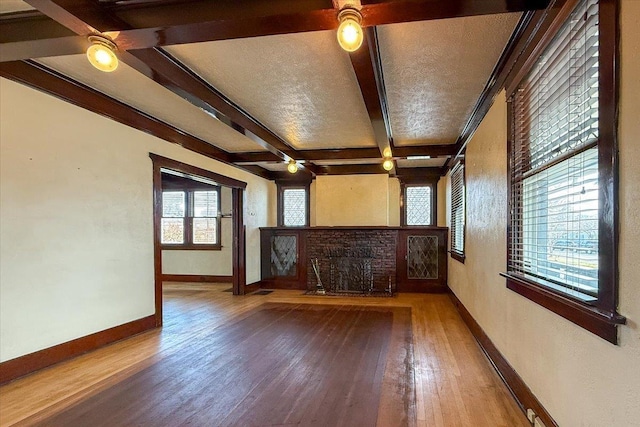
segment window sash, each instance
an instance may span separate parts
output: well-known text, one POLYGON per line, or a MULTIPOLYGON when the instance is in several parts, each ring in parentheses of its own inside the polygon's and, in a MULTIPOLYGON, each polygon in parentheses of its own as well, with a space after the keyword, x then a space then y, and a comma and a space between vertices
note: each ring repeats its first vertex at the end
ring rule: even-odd
POLYGON ((161 220, 161 232, 160 241, 162 245, 176 248, 193 246, 205 249, 210 246, 220 246, 220 235, 219 231, 220 225, 219 209, 220 191, 216 190, 197 190, 179 191, 171 190, 163 191, 163 208, 161 220), (179 195, 182 196, 182 205, 178 206, 180 202, 179 195), (173 202, 173 206, 165 201, 173 202))
POLYGON ((586 301, 598 294, 597 234, 598 208, 598 110, 599 106, 598 59, 598 9, 596 0, 588 0, 579 4, 540 58, 530 73, 517 88, 512 101, 512 150, 510 157, 512 211, 510 216, 511 236, 509 243, 509 273, 541 278, 540 283, 586 301), (575 196, 576 188, 585 192, 585 198, 575 196), (565 257, 559 256, 555 251, 565 249, 565 257), (596 253, 595 257, 585 253, 592 249, 596 253))

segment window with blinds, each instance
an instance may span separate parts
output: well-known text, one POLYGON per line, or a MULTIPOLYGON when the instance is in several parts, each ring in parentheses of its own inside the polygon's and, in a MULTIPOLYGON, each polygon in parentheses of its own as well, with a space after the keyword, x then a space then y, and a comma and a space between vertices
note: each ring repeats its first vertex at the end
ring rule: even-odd
POLYGON ((205 249, 213 245, 219 246, 219 230, 220 226, 219 215, 219 190, 208 190, 204 191, 194 190, 172 191, 163 191, 162 195, 161 244, 177 248, 192 246, 205 249))
POLYGON ((511 102, 511 136, 510 159, 511 200, 508 273, 521 276, 584 301, 597 300, 599 288, 599 169, 598 162, 599 124, 599 25, 598 1, 587 0, 579 3, 527 76, 516 89, 511 102))
POLYGON ((464 244, 466 207, 465 194, 464 167, 464 163, 460 163, 453 168, 450 176, 451 182, 451 205, 450 220, 451 242, 451 248, 452 256, 457 259, 464 256, 464 244))

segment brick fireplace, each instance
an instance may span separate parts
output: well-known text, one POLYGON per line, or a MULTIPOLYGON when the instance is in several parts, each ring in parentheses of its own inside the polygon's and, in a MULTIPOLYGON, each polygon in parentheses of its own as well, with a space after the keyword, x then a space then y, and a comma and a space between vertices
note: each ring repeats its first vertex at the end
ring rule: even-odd
POLYGON ((327 291, 374 293, 387 291, 391 283, 392 291, 409 292, 446 292, 447 260, 446 250, 448 229, 439 227, 269 227, 261 229, 261 287, 309 290, 315 290, 318 281, 311 262, 317 261, 322 284, 327 291))

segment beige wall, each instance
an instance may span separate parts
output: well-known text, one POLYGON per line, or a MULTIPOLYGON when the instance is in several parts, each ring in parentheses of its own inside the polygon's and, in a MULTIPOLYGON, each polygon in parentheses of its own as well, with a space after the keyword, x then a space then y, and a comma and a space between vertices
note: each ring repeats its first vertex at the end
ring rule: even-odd
POLYGON ((388 226, 389 202, 389 192, 388 175, 384 174, 370 175, 318 176, 315 181, 314 189, 315 193, 315 218, 317 226, 388 226))
MULTIPOLYGON (((399 179, 383 174, 374 175, 359 175, 319 176, 312 184, 310 190, 310 222, 312 226, 350 226, 354 225, 369 226, 400 226, 400 201, 401 189, 399 179)), ((445 226, 446 222, 446 180, 441 178, 437 187, 438 193, 437 226, 445 226)))
POLYGON ((0 361, 10 359, 153 314, 154 309, 152 180, 152 165, 147 153, 152 152, 247 182, 244 217, 247 230, 247 283, 260 280, 258 227, 275 224, 275 184, 238 169, 215 161, 7 80, 1 78, 0 85, 0 280, 0 361))
MULTIPOLYGON (((221 275, 228 276, 232 275, 232 218, 228 216, 221 218, 221 250, 208 250, 204 251, 192 250, 162 250, 162 259, 163 274, 198 275, 221 275)), ((229 215, 232 211, 232 192, 230 187, 221 187, 221 213, 229 215)))
POLYGON ((640 418, 640 266, 637 261, 640 256, 640 149, 640 97, 640 38, 637 30, 640 26, 640 1, 622 0, 620 120, 619 132, 620 154, 620 299, 620 313, 627 317, 628 325, 620 327, 620 346, 615 346, 506 288, 505 280, 497 274, 506 269, 507 184, 506 179, 506 106, 504 94, 499 97, 468 146, 466 158, 467 200, 466 263, 462 264, 454 260, 449 260, 449 285, 507 359, 559 424, 564 427, 583 426, 601 427, 638 425, 640 418))
POLYGON ((389 202, 388 205, 389 209, 388 216, 388 226, 400 226, 400 206, 401 188, 399 179, 395 178, 389 178, 388 181, 389 202))

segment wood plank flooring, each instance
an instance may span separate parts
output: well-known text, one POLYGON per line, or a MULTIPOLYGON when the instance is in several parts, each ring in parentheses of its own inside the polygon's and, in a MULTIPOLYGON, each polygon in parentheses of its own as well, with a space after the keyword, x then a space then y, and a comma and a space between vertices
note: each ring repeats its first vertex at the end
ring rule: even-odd
MULTIPOLYGON (((314 425, 313 420, 323 420, 315 425, 378 426, 414 425, 425 426, 528 426, 526 419, 482 353, 446 295, 403 294, 393 298, 337 298, 305 296, 298 291, 279 290, 264 296, 235 297, 226 292, 227 284, 180 284, 165 284, 165 326, 104 348, 21 379, 0 388, 0 425, 147 425, 143 415, 162 398, 167 410, 153 420, 153 425, 283 425, 314 425), (208 400, 211 395, 200 393, 203 383, 182 383, 177 393, 170 376, 180 371, 186 360, 202 358, 202 344, 213 347, 210 355, 228 367, 201 373, 220 386, 220 399, 208 400), (353 325, 351 338, 360 337, 361 341, 346 339, 348 332, 330 339, 325 336, 331 329, 331 322, 310 327, 300 319, 309 313, 351 316, 353 325), (348 385, 359 385, 347 389, 346 395, 357 392, 359 387, 369 387, 369 394, 359 407, 331 412, 331 400, 344 403, 345 394, 331 393, 330 382, 341 384, 334 389, 344 391, 348 385), (198 405, 220 414, 215 422, 184 418, 172 418, 171 408, 179 409, 185 398, 189 405, 198 405), (340 343, 352 343, 347 361, 336 358, 331 371, 337 375, 324 383, 314 368, 337 353, 330 350, 340 343), (403 334, 402 322, 389 322, 389 313, 410 313, 401 307, 410 308, 411 334, 403 334), (264 381, 247 393, 245 380, 260 370, 264 381), (236 338, 257 329, 272 335, 256 341, 236 338), (403 388, 410 382, 402 379, 408 364, 414 376, 415 392, 403 388), (156 380, 157 395, 142 392, 139 385, 156 380), (291 314, 290 320, 274 322, 271 316, 278 318, 279 309, 291 314), (413 361, 408 357, 402 341, 412 339, 413 361), (100 412, 101 418, 89 423, 85 413, 100 412), (364 323, 356 321, 363 313, 378 313, 364 323), (240 372, 229 367, 244 367, 248 376, 232 379, 240 372), (323 352, 307 351, 321 343, 329 344, 323 352), (374 322, 381 334, 373 333, 363 325, 374 322), (361 372, 379 372, 370 378, 351 366, 366 366, 361 372), (108 407, 107 401, 121 403, 124 408, 108 407), (255 346, 261 341, 273 343, 263 348, 255 346), (286 341, 291 336, 301 337, 294 343, 286 341), (309 310, 308 304, 317 305, 315 310, 309 310), (415 396, 415 402, 407 400, 407 396, 415 396), (414 414, 403 419, 403 412, 414 414), (255 363, 256 355, 264 363, 255 363), (383 365, 386 374, 379 375, 383 365), (359 308, 376 307, 373 311, 359 308), (226 379, 225 372, 234 372, 226 379)), ((197 374, 202 364, 186 365, 197 374)))

